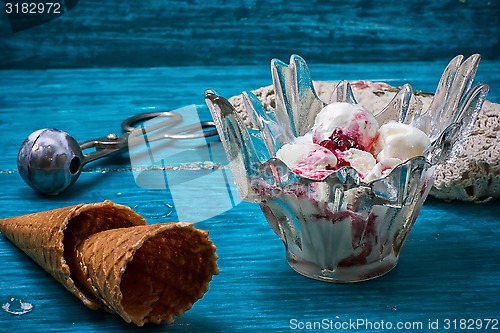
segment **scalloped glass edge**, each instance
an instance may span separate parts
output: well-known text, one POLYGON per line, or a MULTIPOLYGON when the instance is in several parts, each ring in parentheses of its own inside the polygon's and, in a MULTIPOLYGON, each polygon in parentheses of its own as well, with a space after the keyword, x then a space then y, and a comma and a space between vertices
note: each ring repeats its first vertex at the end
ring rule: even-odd
POLYGON ((212 90, 205 91, 205 98, 225 150, 236 186, 243 200, 259 203, 262 211, 272 229, 285 245, 287 261, 295 271, 310 278, 331 282, 358 282, 378 277, 396 267, 402 247, 432 186, 436 168, 458 154, 474 125, 488 91, 486 84, 472 84, 480 57, 475 54, 464 61, 462 55, 452 59, 444 71, 428 110, 422 110, 422 102, 414 96, 410 84, 403 85, 386 107, 374 114, 380 124, 393 120, 419 128, 431 137, 431 143, 422 156, 415 157, 401 163, 383 177, 366 183, 353 167, 343 167, 321 180, 313 180, 296 174, 274 155, 280 147, 309 131, 318 112, 326 105, 333 102, 357 103, 349 82, 341 80, 332 92, 328 101, 321 101, 315 92, 308 68, 304 60, 293 54, 288 65, 275 59, 270 63, 276 100, 276 110, 264 110, 256 95, 248 92, 242 92, 243 103, 252 127, 248 127, 230 102, 212 90))
MULTIPOLYGON (((316 115, 323 106, 335 101, 357 103, 349 82, 341 80, 331 94, 333 100, 324 102, 320 100, 315 91, 307 64, 299 55, 291 55, 289 66, 277 59, 271 60, 271 70, 276 100, 276 110, 265 110, 256 96, 250 92, 242 92, 243 103, 249 118, 256 128, 248 128, 229 101, 212 90, 206 90, 205 99, 219 134, 231 167, 236 184, 243 199, 252 201, 257 198, 248 197, 249 191, 245 189, 245 178, 258 177, 262 164, 276 160, 275 153, 283 144, 292 142, 295 137, 305 134, 312 126, 316 115)), ((378 112, 374 112, 375 117, 383 123, 393 120, 409 124, 422 130, 431 137, 431 144, 422 156, 429 165, 439 165, 459 154, 476 121, 489 89, 486 84, 472 84, 481 57, 476 54, 463 61, 463 56, 459 55, 452 59, 446 67, 440 80, 430 107, 426 110, 422 110, 421 102, 415 97, 409 84, 403 85, 388 105, 378 112)), ((412 159, 401 164, 393 169, 391 173, 378 179, 365 183, 353 167, 343 167, 321 181, 341 180, 351 178, 356 185, 372 186, 397 173, 409 163, 421 159, 412 159)))

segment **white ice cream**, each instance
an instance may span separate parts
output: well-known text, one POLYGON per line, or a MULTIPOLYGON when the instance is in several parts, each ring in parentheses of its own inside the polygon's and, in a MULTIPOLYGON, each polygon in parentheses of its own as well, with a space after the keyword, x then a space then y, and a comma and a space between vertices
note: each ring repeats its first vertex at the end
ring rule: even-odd
POLYGON ((398 165, 403 162, 401 159, 397 158, 387 158, 382 160, 375 164, 375 166, 367 173, 365 175, 363 179, 367 182, 377 179, 381 178, 389 174, 392 170, 394 168, 398 165))
POLYGON ((316 117, 313 129, 313 142, 319 143, 330 138, 335 129, 341 129, 345 135, 353 139, 357 140, 364 150, 370 150, 377 133, 379 125, 374 116, 368 111, 359 105, 355 105, 348 103, 333 103, 326 106, 320 111, 316 117))
POLYGON ((390 158, 397 158, 404 161, 416 156, 422 155, 425 150, 430 144, 430 140, 426 134, 417 128, 405 124, 394 122, 389 122, 389 123, 382 125, 379 130, 379 135, 374 144, 374 153, 379 161, 390 158))
POLYGON ((351 148, 343 153, 343 158, 362 176, 369 174, 375 166, 377 162, 373 155, 370 153, 359 149, 351 148))
POLYGON ((295 144, 287 144, 277 151, 276 157, 282 161, 295 173, 313 179, 322 179, 332 173, 337 163, 337 158, 331 151, 319 145, 312 143, 299 143, 295 144))

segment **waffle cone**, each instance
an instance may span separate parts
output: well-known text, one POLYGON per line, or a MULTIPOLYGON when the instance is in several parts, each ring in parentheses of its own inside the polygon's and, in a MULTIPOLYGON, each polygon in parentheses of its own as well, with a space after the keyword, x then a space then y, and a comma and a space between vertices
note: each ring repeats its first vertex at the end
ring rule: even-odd
POLYGON ((144 219, 128 207, 106 201, 99 203, 83 204, 10 218, 0 219, 0 232, 42 267, 88 307, 92 309, 103 308, 110 312, 119 314, 125 321, 141 326, 148 322, 159 323, 163 321, 173 322, 173 315, 178 316, 190 308, 195 301, 203 296, 213 275, 218 273, 216 262, 215 247, 208 238, 208 232, 194 228, 190 223, 168 223, 147 225, 144 219))
POLYGON ((93 234, 76 246, 77 259, 80 269, 76 274, 79 281, 112 311, 117 313, 126 321, 141 326, 148 322, 159 323, 163 321, 173 322, 173 315, 179 316, 191 307, 208 289, 208 283, 217 272, 215 247, 208 238, 208 232, 196 229, 190 223, 166 223, 109 230, 93 234))
POLYGON ((100 203, 82 204, 36 213, 4 219, 0 219, 0 232, 49 273, 68 290, 77 297, 89 308, 96 309, 103 307, 102 303, 75 280, 70 267, 74 257, 74 246, 81 240, 96 232, 111 229, 145 224, 145 220, 128 207, 116 204, 109 201, 105 201, 100 203))

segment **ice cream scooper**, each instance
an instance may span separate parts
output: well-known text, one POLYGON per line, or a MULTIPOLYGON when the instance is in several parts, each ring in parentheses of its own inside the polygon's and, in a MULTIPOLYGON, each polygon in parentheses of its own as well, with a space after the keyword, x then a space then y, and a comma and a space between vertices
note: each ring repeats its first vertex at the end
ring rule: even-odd
POLYGON ((151 112, 135 115, 124 120, 121 125, 124 133, 119 136, 113 134, 79 143, 67 133, 57 129, 51 128, 40 129, 30 134, 21 146, 17 158, 18 169, 22 179, 30 186, 43 194, 56 195, 64 191, 77 180, 85 164, 128 148, 128 136, 133 132, 143 135, 147 134, 147 142, 155 141, 163 139, 170 139, 181 140, 215 136, 217 132, 214 128, 214 123, 208 121, 175 128, 183 119, 180 113, 159 111, 161 112, 151 112), (146 127, 134 127, 140 123, 157 117, 163 117, 167 119, 146 127), (95 150, 87 154, 82 153, 89 148, 95 150))

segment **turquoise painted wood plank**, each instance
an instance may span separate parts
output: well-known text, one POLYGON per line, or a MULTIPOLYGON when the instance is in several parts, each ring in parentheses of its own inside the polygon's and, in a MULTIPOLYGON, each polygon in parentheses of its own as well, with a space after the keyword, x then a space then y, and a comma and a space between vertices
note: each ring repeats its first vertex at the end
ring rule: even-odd
POLYGON ((287 57, 291 51, 319 63, 336 63, 374 61, 408 61, 448 59, 457 54, 482 53, 487 59, 499 58, 500 14, 500 2, 487 0, 471 1, 443 0, 407 1, 387 0, 382 3, 362 0, 348 1, 283 1, 279 0, 211 1, 194 0, 186 1, 167 1, 153 0, 133 2, 82 0, 68 13, 52 21, 28 30, 12 33, 6 15, 0 15, 0 68, 138 67, 217 64, 224 65, 260 64, 272 57, 287 57))
MULTIPOLYGON (((2 71, 0 77, 0 127, 4 139, 0 148, 0 171, 14 171, 16 167, 16 154, 23 140, 32 132, 40 128, 53 127, 69 132, 78 142, 112 133, 120 133, 120 124, 122 120, 135 114, 155 110, 170 110, 193 104, 200 105, 200 120, 210 120, 210 114, 202 111, 204 103, 203 96, 204 89, 211 88, 228 97, 263 86, 271 84, 270 70, 267 62, 259 66, 207 67, 176 67, 123 69, 125 68, 26 71, 10 70, 2 71)), ((309 64, 313 79, 334 81, 344 79, 382 80, 396 86, 409 82, 415 89, 425 91, 434 91, 440 76, 448 61, 404 63, 366 63, 337 65, 309 64)), ((484 60, 480 64, 476 80, 490 84, 490 91, 488 97, 492 102, 500 103, 500 85, 496 84, 500 75, 500 66, 498 61, 484 60)), ((120 159, 118 165, 123 165, 123 160, 120 159)))
MULTIPOLYGON (((286 265, 283 246, 267 225, 256 204, 244 203, 222 214, 196 225, 210 231, 210 236, 218 248, 220 274, 211 282, 209 292, 173 325, 147 326, 144 330, 148 332, 179 332, 290 331, 290 320, 309 321, 320 321, 325 318, 335 321, 363 319, 374 321, 420 321, 426 323, 431 319, 459 318, 465 307, 469 318, 498 317, 500 259, 495 249, 499 246, 498 217, 500 212, 497 201, 479 206, 471 204, 449 204, 430 199, 426 204, 404 248, 400 262, 395 270, 378 280, 352 285, 338 285, 319 282, 302 277, 286 265)), ((0 237, 0 256, 3 261, 0 282, 0 302, 8 302, 12 297, 32 303, 34 307, 30 313, 17 317, 0 310, 0 321, 5 330, 32 331, 59 331, 62 323, 66 332, 99 331, 121 332, 135 329, 115 316, 89 310, 6 240, 0 237)), ((124 173, 117 173, 110 179, 95 184, 96 188, 51 201, 19 193, 13 198, 2 196, 1 202, 9 205, 9 213, 36 210, 64 204, 108 198, 134 207, 153 223, 157 222, 157 208, 150 202, 159 202, 169 193, 154 191, 137 191, 127 185, 129 181, 124 173), (121 188, 121 194, 116 193, 116 188, 121 188), (31 207, 26 208, 27 199, 31 207)))
MULTIPOLYGON (((77 183, 64 195, 53 197, 38 196, 22 182, 16 171, 15 158, 19 145, 29 132, 48 125, 60 127, 82 140, 116 131, 122 118, 151 107, 172 109, 190 103, 203 104, 203 89, 210 87, 227 96, 271 83, 268 64, 260 66, 160 68, 21 71, 17 70, 2 71, 0 78, 0 200, 0 218, 79 203, 108 199, 132 207, 151 223, 179 220, 191 211, 181 210, 175 202, 178 189, 170 183, 180 183, 184 194, 191 196, 192 218, 199 218, 200 204, 219 202, 233 205, 226 211, 205 211, 213 214, 196 226, 209 231, 219 256, 220 275, 214 278, 206 295, 172 325, 148 326, 141 330, 147 332, 261 332, 265 331, 290 332, 293 319, 303 322, 327 319, 336 322, 363 319, 373 322, 421 322, 427 326, 429 319, 442 321, 447 318, 500 318, 500 257, 497 250, 500 245, 500 209, 497 200, 481 205, 442 202, 431 198, 426 203, 404 247, 401 259, 396 269, 380 279, 355 285, 328 284, 307 279, 294 272, 286 263, 283 246, 268 226, 257 205, 230 199, 225 183, 208 181, 207 170, 184 169, 167 171, 163 177, 170 180, 162 190, 137 187, 127 154, 99 163, 90 164, 77 183)), ((89 310, 0 235, 0 303, 10 302, 11 297, 33 303, 33 311, 21 316, 14 316, 0 309, 0 326, 4 331, 35 332, 136 331, 136 327, 125 324, 119 317, 89 310)), ((417 90, 433 90, 446 61, 433 62, 327 65, 309 64, 314 79, 364 79, 385 80, 397 85, 410 81, 417 90)), ((483 61, 479 69, 478 80, 492 84, 490 99, 499 103, 500 94, 495 81, 499 76, 498 61, 483 61)))

